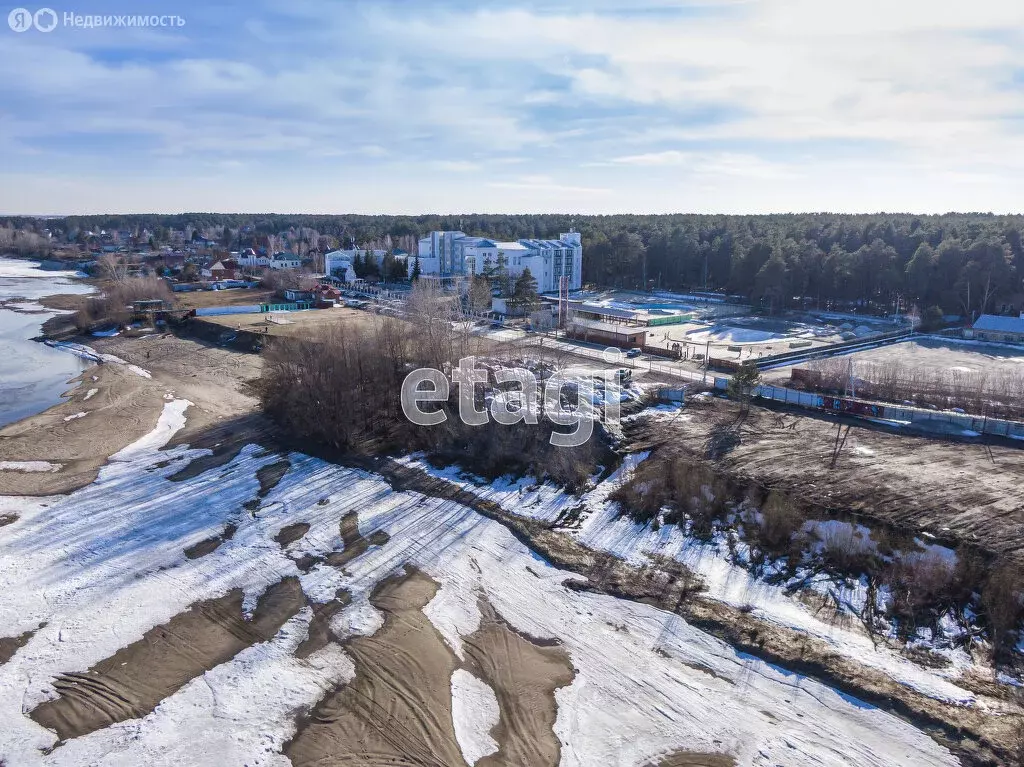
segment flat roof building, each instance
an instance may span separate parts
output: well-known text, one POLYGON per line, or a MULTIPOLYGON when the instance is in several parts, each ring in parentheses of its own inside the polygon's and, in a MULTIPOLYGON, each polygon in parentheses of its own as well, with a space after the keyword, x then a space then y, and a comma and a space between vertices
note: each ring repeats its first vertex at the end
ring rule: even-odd
POLYGON ((556 293, 562 276, 568 278, 570 291, 582 287, 582 246, 580 233, 572 231, 561 234, 558 240, 521 239, 516 241, 501 241, 484 237, 471 237, 460 231, 437 231, 419 240, 418 253, 422 275, 437 274, 441 277, 469 276, 482 274, 503 264, 512 278, 516 278, 528 269, 537 281, 539 293, 556 293))
POLYGON ((646 343, 647 329, 639 327, 633 327, 621 324, 574 318, 567 326, 566 331, 567 335, 578 340, 618 347, 635 348, 642 348, 646 343))

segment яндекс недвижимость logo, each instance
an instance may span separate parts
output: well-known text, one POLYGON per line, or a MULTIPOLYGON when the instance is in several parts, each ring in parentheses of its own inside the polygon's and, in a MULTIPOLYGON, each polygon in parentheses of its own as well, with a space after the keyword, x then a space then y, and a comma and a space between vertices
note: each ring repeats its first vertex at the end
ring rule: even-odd
POLYGON ((61 22, 64 28, 97 29, 115 27, 151 27, 178 28, 185 27, 185 18, 177 14, 165 15, 147 15, 79 14, 69 11, 63 12, 62 19, 54 9, 42 8, 34 12, 20 7, 10 11, 8 15, 8 25, 14 32, 21 33, 33 29, 45 33, 53 31, 61 22))
POLYGON ((50 32, 58 25, 57 13, 53 9, 47 8, 39 9, 34 13, 24 8, 14 8, 8 15, 8 23, 11 29, 16 32, 24 32, 34 27, 41 32, 50 32))

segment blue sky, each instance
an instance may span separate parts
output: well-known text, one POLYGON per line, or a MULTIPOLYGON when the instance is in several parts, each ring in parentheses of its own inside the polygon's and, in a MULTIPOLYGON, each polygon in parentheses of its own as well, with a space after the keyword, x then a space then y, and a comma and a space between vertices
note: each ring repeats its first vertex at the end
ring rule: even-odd
POLYGON ((82 213, 143 211, 416 212, 564 212, 1024 211, 1024 3, 1013 0, 709 0, 434 2, 427 0, 220 2, 116 2, 85 0, 66 6, 52 3, 58 15, 177 14, 186 20, 183 28, 57 28, 51 33, 0 31, 0 213, 82 213))

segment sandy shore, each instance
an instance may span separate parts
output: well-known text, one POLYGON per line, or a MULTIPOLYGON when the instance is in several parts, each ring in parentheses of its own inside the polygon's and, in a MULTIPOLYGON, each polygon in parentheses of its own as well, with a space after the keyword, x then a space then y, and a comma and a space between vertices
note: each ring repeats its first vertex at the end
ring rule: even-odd
MULTIPOLYGON (((146 338, 88 338, 80 340, 102 354, 114 355, 127 364, 107 363, 93 366, 69 383, 66 401, 39 414, 0 429, 0 495, 50 495, 67 493, 90 484, 109 457, 154 429, 166 401, 172 397, 190 401, 187 427, 178 436, 178 441, 213 448, 219 443, 207 444, 199 435, 218 434, 217 424, 231 424, 256 413, 257 400, 245 391, 245 381, 259 376, 260 357, 234 352, 164 333, 146 338), (141 375, 133 366, 150 374, 141 375)), ((236 436, 240 441, 252 435, 244 431, 236 436)))

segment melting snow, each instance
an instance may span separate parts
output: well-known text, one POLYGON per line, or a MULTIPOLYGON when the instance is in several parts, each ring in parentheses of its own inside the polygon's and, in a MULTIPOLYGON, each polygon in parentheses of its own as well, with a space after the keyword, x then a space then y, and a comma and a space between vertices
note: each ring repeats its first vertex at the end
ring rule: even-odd
MULTIPOLYGON (((167 402, 156 430, 121 452, 101 470, 95 483, 68 496, 44 499, 0 498, 0 508, 21 515, 0 537, 0 621, 7 636, 44 626, 0 670, 0 758, 13 765, 145 764, 288 764, 279 751, 294 731, 294 710, 312 705, 331 687, 352 678, 353 666, 340 646, 332 644, 300 663, 291 654, 305 635, 312 611, 303 609, 271 641, 257 644, 183 687, 147 716, 77 738, 47 753, 57 737, 25 716, 36 704, 55 695, 51 680, 61 673, 84 670, 200 600, 218 597, 234 587, 256 596, 284 576, 299 577, 308 596, 326 602, 340 588, 349 589, 353 601, 332 623, 336 631, 373 632, 381 619, 367 599, 377 583, 412 562, 438 581, 441 590, 425 612, 454 649, 479 624, 478 599, 483 594, 510 624, 529 635, 560 640, 577 668, 574 682, 556 692, 563 767, 645 763, 671 749, 731 753, 740 765, 957 765, 951 753, 909 723, 814 681, 750 657, 665 611, 601 595, 575 592, 562 585, 576 575, 548 566, 501 525, 457 503, 394 490, 381 478, 294 453, 291 467, 253 518, 241 505, 258 494, 257 469, 279 459, 251 445, 227 465, 179 483, 167 479, 188 459, 209 454, 202 450, 159 450, 184 424, 187 401, 167 402), (339 521, 356 510, 363 535, 386 530, 391 539, 348 563, 345 571, 321 565, 304 574, 273 539, 282 526, 305 521, 311 530, 291 548, 321 553, 340 547, 339 521), (182 550, 221 531, 227 521, 238 524, 236 535, 207 556, 188 561, 182 550)), ((494 719, 492 702, 466 678, 452 679, 460 744, 482 753, 484 724, 494 719)), ((589 523, 579 535, 596 546, 601 541, 629 558, 640 557, 650 533, 601 520, 589 523)), ((509 483, 502 490, 510 499, 526 492, 537 515, 555 515, 569 503, 561 494, 509 483)), ((609 482, 587 499, 605 505, 609 482)), ((639 457, 617 474, 619 482, 639 457)))
POLYGON ((72 353, 81 358, 99 364, 107 363, 125 365, 132 372, 137 375, 148 379, 152 377, 150 372, 135 365, 129 364, 124 360, 114 355, 100 353, 91 347, 81 344, 70 342, 63 342, 47 341, 46 343, 54 348, 72 353))
MULTIPOLYGON (((637 566, 649 564, 651 554, 675 558, 704 579, 707 596, 735 607, 747 609, 763 620, 802 632, 826 642, 838 653, 885 673, 893 679, 926 695, 950 703, 969 705, 975 701, 975 695, 950 681, 959 675, 963 662, 958 662, 949 670, 924 668, 887 647, 877 646, 866 633, 822 620, 806 604, 786 593, 783 586, 771 585, 729 560, 729 551, 724 539, 706 544, 691 538, 678 525, 662 525, 656 530, 650 525, 637 524, 621 514, 617 505, 606 500, 612 491, 631 477, 636 467, 649 453, 628 454, 622 465, 612 476, 581 498, 575 498, 552 486, 524 487, 526 480, 515 483, 495 483, 489 487, 476 487, 454 468, 437 471, 414 455, 406 460, 435 475, 444 477, 474 491, 479 496, 498 503, 508 512, 554 523, 563 511, 575 507, 583 509, 578 525, 561 530, 577 537, 580 543, 594 550, 609 552, 637 566)), ((863 587, 856 585, 851 589, 838 590, 841 598, 855 606, 864 600, 863 587)))
POLYGON ((472 765, 478 760, 497 751, 499 746, 490 733, 491 729, 498 724, 500 712, 498 702, 491 687, 464 669, 456 669, 451 678, 452 700, 452 709, 456 738, 467 764, 472 765))
POLYGON ((2 461, 0 464, 0 471, 12 471, 40 473, 45 472, 56 472, 61 470, 62 465, 43 461, 2 461))

